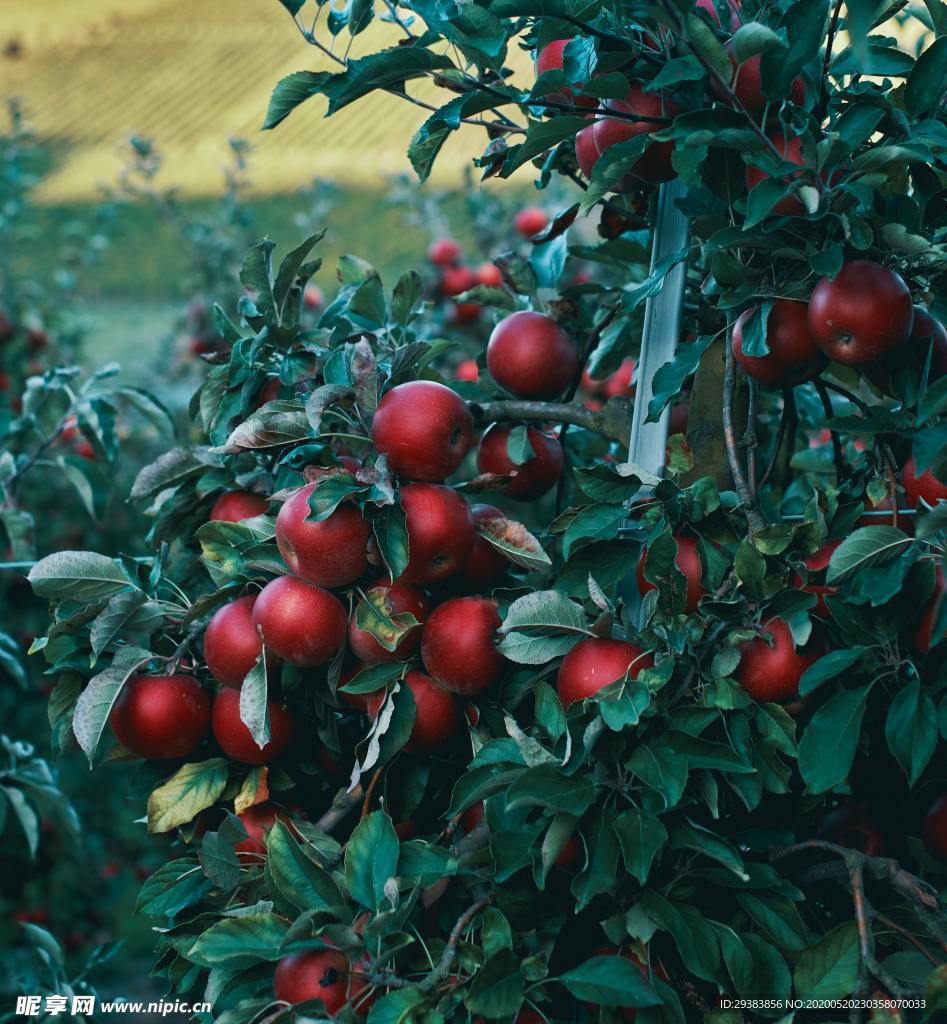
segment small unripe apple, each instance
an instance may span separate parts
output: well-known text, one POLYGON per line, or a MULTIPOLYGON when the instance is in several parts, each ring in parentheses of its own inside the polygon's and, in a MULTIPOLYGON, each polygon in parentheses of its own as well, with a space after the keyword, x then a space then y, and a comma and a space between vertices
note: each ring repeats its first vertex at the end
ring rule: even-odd
POLYGON ((461 254, 460 245, 452 239, 444 238, 433 241, 428 250, 428 258, 430 262, 438 266, 447 267, 457 263, 461 254))
POLYGON ((491 334, 487 348, 487 366, 491 375, 499 385, 518 397, 529 399, 552 399, 561 394, 571 383, 578 367, 579 353, 575 341, 550 317, 532 311, 521 311, 509 315, 498 323, 491 334))
POLYGON ((922 501, 928 505, 932 506, 943 500, 947 500, 947 484, 943 483, 928 469, 918 476, 916 462, 912 455, 905 464, 901 473, 901 481, 905 491, 908 506, 912 508, 918 508, 922 501))
POLYGON ((793 387, 815 378, 828 364, 828 358, 815 343, 809 329, 807 303, 778 299, 773 305, 766 323, 766 342, 770 352, 762 356, 750 356, 743 352, 743 333, 745 325, 751 317, 759 315, 756 309, 747 310, 738 319, 732 331, 731 345, 736 360, 747 374, 767 387, 778 388, 793 387))
POLYGON ((741 660, 733 675, 741 687, 755 700, 761 702, 776 702, 785 701, 798 696, 800 679, 807 668, 817 660, 818 655, 812 648, 800 650, 796 649, 790 628, 782 618, 774 617, 763 625, 763 636, 757 636, 739 645, 741 660))
MULTIPOLYGON (((357 607, 349 623, 349 646, 355 657, 365 664, 406 660, 417 650, 420 642, 420 629, 415 627, 405 634, 393 651, 386 650, 370 632, 357 628, 357 607)), ((384 577, 373 582, 367 592, 374 597, 383 599, 386 613, 392 617, 409 612, 420 624, 425 621, 430 610, 430 602, 421 590, 401 582, 392 583, 384 577)))
POLYGON ((931 805, 925 817, 923 825, 923 841, 931 855, 941 860, 947 860, 947 792, 939 796, 931 805))
POLYGON ((368 568, 367 549, 371 528, 356 505, 350 502, 339 505, 327 518, 320 521, 309 520, 311 513, 309 499, 319 484, 312 483, 295 491, 279 510, 275 525, 276 542, 281 555, 292 572, 308 582, 327 588, 341 587, 354 583, 368 568))
MULTIPOLYGON (((469 592, 479 592, 487 590, 505 577, 509 569, 510 563, 501 552, 482 535, 478 532, 475 536, 473 547, 458 578, 459 584, 469 592)), ((490 519, 505 518, 502 512, 493 506, 485 504, 471 505, 471 512, 475 524, 490 519)))
MULTIPOLYGON (((674 539, 677 545, 677 553, 675 557, 675 565, 684 575, 687 582, 685 604, 685 614, 691 614, 696 611, 700 600, 707 592, 701 581, 703 572, 697 539, 684 535, 675 535, 674 539)), ((657 587, 646 578, 644 573, 648 547, 644 546, 639 556, 636 568, 636 578, 639 592, 642 596, 657 587)))
POLYGON ((207 733, 211 715, 211 702, 207 693, 192 675, 175 674, 163 676, 136 675, 127 680, 113 706, 110 715, 110 724, 118 742, 133 755, 149 759, 174 759, 187 757, 207 733))
MULTIPOLYGON (((461 717, 455 698, 423 672, 412 670, 407 673, 403 681, 412 694, 416 710, 415 721, 409 738, 404 749, 414 753, 429 752, 440 748, 457 733, 461 722, 461 717)), ((380 691, 370 695, 368 710, 369 716, 376 716, 385 699, 385 691, 380 691)))
POLYGON ((409 562, 398 581, 405 583, 422 584, 440 581, 459 571, 466 562, 473 547, 476 534, 470 508, 462 497, 450 487, 426 483, 412 483, 401 489, 401 501, 404 512, 409 545, 409 562))
POLYGON ((496 632, 501 623, 496 603, 487 599, 475 597, 462 597, 447 601, 432 612, 425 623, 421 640, 421 657, 426 669, 442 687, 454 693, 465 695, 477 694, 489 688, 497 680, 505 662, 496 645, 496 632))
POLYGON ((581 641, 567 653, 560 666, 557 678, 556 688, 562 704, 566 707, 577 701, 591 697, 604 687, 623 678, 627 671, 631 680, 635 679, 640 671, 654 664, 652 656, 636 645, 617 639, 595 637, 581 641))
POLYGON ((879 360, 906 342, 912 330, 914 313, 910 292, 901 277, 893 271, 869 260, 853 260, 845 263, 834 279, 823 277, 816 286, 810 299, 808 313, 810 332, 817 345, 832 359, 845 365, 858 366, 879 360))
POLYGON ((464 266, 446 267, 441 277, 440 288, 444 296, 452 297, 470 290, 479 283, 477 276, 471 268, 464 266))
MULTIPOLYGON (((633 84, 624 99, 611 99, 606 102, 606 108, 624 114, 639 115, 645 118, 674 118, 680 111, 679 105, 657 93, 645 92, 640 84, 633 84)), ((601 155, 610 147, 643 134, 653 134, 665 127, 661 123, 651 120, 636 121, 629 118, 607 117, 594 123, 594 142, 601 155)), ((646 181, 663 182, 673 179, 676 175, 671 159, 675 143, 668 141, 653 143, 633 166, 631 173, 646 181)))
POLYGON ((204 656, 208 669, 217 681, 226 686, 239 688, 262 652, 262 642, 253 621, 253 610, 257 595, 247 595, 222 606, 215 612, 205 631, 203 644, 204 656))
POLYGON ((313 667, 329 661, 344 643, 347 631, 347 617, 345 609, 336 596, 323 589, 292 576, 283 576, 273 580, 265 586, 257 597, 253 610, 253 624, 262 638, 267 651, 298 667, 313 667))
POLYGON ((244 491, 231 491, 223 494, 217 499, 211 510, 208 521, 218 521, 237 522, 256 517, 265 513, 267 508, 267 499, 260 495, 244 491))
POLYGON ((395 474, 407 479, 435 482, 441 482, 458 469, 472 444, 473 424, 472 416, 466 404, 458 394, 444 385, 431 381, 418 380, 398 385, 383 396, 375 412, 372 425, 372 438, 376 450, 386 456, 389 467, 395 474))
MULTIPOLYGON (((334 1014, 348 1004, 356 1002, 369 983, 362 973, 353 970, 347 957, 339 950, 331 948, 296 952, 280 959, 275 970, 273 988, 276 999, 285 1003, 296 1004, 317 999, 321 1000, 329 1014, 334 1014)), ((368 1008, 360 1003, 357 1012, 362 1016, 368 1008)))
POLYGON ((545 229, 549 222, 549 218, 545 211, 538 207, 529 207, 518 212, 514 219, 514 225, 517 231, 526 239, 530 239, 545 229))
POLYGON ((257 765, 266 764, 280 757, 288 747, 293 733, 293 721, 289 712, 275 700, 268 700, 267 707, 271 737, 261 750, 240 717, 240 690, 224 687, 218 693, 213 704, 211 721, 214 737, 224 753, 233 760, 243 763, 257 765))
POLYGON ((502 475, 516 473, 511 482, 502 488, 503 493, 516 500, 531 500, 539 497, 554 487, 562 475, 564 463, 562 447, 557 439, 532 426, 527 426, 527 434, 533 455, 525 463, 515 465, 509 455, 507 446, 510 433, 516 425, 511 423, 491 425, 482 438, 477 453, 478 472, 502 475))

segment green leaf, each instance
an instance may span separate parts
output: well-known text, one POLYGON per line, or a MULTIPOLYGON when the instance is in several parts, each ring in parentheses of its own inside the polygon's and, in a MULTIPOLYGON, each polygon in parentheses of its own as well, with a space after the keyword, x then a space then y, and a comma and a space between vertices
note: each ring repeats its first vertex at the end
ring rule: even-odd
POLYGON ((308 418, 300 401, 296 399, 284 400, 278 399, 266 403, 254 412, 231 432, 224 444, 210 449, 215 454, 232 455, 247 451, 288 446, 311 437, 308 418))
POLYGON ((356 828, 347 844, 345 858, 345 876, 348 889, 352 897, 368 909, 379 909, 385 899, 384 889, 386 882, 396 874, 399 852, 399 842, 389 817, 382 811, 376 811, 365 817, 356 828))
POLYGON ((502 516, 480 520, 476 525, 477 532, 512 563, 530 571, 541 571, 551 566, 551 561, 537 539, 523 524, 502 516))
POLYGON ((633 311, 645 300, 658 294, 663 290, 665 280, 671 269, 688 259, 691 250, 685 247, 662 258, 654 267, 646 279, 640 284, 622 293, 622 307, 629 312, 633 311))
POLYGON ((648 407, 648 414, 646 422, 658 422, 665 407, 681 394, 684 382, 696 372, 702 355, 714 340, 714 335, 702 335, 691 343, 678 345, 675 351, 674 358, 657 369, 652 380, 653 395, 648 407))
POLYGON ((661 1005, 661 1000, 654 992, 638 965, 626 957, 616 956, 596 956, 586 961, 578 967, 560 976, 559 981, 578 999, 597 1005, 643 1007, 661 1005))
POLYGON ((298 106, 307 99, 319 93, 331 75, 327 72, 298 71, 290 74, 279 81, 275 87, 271 96, 263 125, 263 130, 275 128, 298 106))
POLYGON ((655 858, 667 840, 667 830, 659 819, 638 808, 632 808, 619 815, 613 822, 613 827, 619 840, 626 870, 638 880, 639 884, 643 886, 646 882, 655 858))
POLYGON ((509 786, 506 796, 507 810, 513 810, 518 807, 535 806, 547 807, 576 816, 583 814, 594 802, 596 790, 594 784, 586 778, 565 776, 557 764, 542 764, 527 769, 509 786))
POLYGON ((426 76, 433 71, 445 70, 453 67, 452 61, 444 55, 420 46, 396 46, 348 62, 345 71, 328 76, 317 83, 310 81, 304 84, 306 88, 313 87, 329 99, 327 116, 337 113, 342 108, 377 89, 399 89, 409 80, 426 76))
POLYGON ((510 949, 500 949, 487 959, 474 977, 463 1001, 471 1013, 480 1014, 491 1019, 514 1015, 522 1003, 524 982, 519 958, 510 949))
POLYGON ((664 798, 667 809, 676 806, 682 797, 688 779, 688 765, 686 759, 680 757, 668 748, 657 743, 638 745, 626 766, 647 785, 656 790, 664 798))
POLYGON ((203 835, 198 856, 203 873, 213 882, 215 887, 225 892, 231 891, 239 884, 241 877, 240 864, 233 844, 218 832, 208 831, 203 835))
POLYGON ((799 745, 799 769, 810 793, 822 793, 845 781, 853 760, 870 685, 858 689, 843 690, 832 697, 816 711, 805 730, 799 745))
POLYGON ((240 719, 247 728, 255 744, 262 750, 270 740, 270 728, 268 708, 268 685, 265 649, 259 656, 240 687, 239 700, 240 719))
POLYGON ((300 271, 314 247, 325 235, 324 229, 310 235, 299 245, 288 253, 281 261, 273 290, 273 294, 276 306, 281 314, 285 311, 287 299, 300 271))
POLYGON ((368 1017, 368 1024, 406 1024, 415 1019, 413 1011, 424 1005, 426 1001, 424 996, 418 988, 412 986, 387 993, 377 1000, 373 1000, 368 1017))
POLYGON ((814 691, 825 682, 838 676, 857 662, 866 651, 871 649, 864 645, 856 645, 852 647, 838 649, 823 656, 807 668, 800 679, 799 688, 800 696, 806 696, 814 691))
POLYGON ((575 116, 559 116, 546 121, 531 121, 524 141, 510 150, 501 173, 501 177, 507 177, 526 162, 547 151, 567 139, 573 137, 589 123, 583 117, 575 116))
POLYGON ((560 591, 549 590, 532 593, 519 598, 510 605, 500 628, 502 639, 498 648, 507 658, 520 664, 541 664, 566 653, 584 636, 588 636, 588 624, 584 610, 560 591))
POLYGON ((27 578, 37 596, 53 599, 68 599, 82 603, 89 603, 110 598, 115 594, 134 585, 117 561, 96 553, 87 551, 61 551, 44 557, 32 567, 27 578))
POLYGON ((139 913, 151 916, 174 916, 181 910, 198 902, 212 886, 211 880, 197 870, 192 860, 184 857, 167 862, 159 867, 144 883, 139 893, 136 909, 139 913))
POLYGON ((307 856, 289 828, 281 821, 277 820, 270 831, 267 842, 266 874, 278 891, 301 912, 311 909, 329 909, 345 906, 345 901, 330 873, 318 866, 307 856))
POLYGON ((150 652, 146 658, 114 665, 93 677, 78 698, 73 715, 72 728, 78 742, 92 766, 98 744, 115 702, 128 679, 138 671, 151 657, 150 652))
POLYGON ((924 692, 919 678, 915 678, 897 692, 889 708, 885 729, 889 748, 908 774, 909 785, 913 787, 932 757, 937 744, 938 731, 936 710, 929 696, 924 692))
POLYGON ((943 99, 944 84, 947 79, 947 36, 941 36, 932 43, 921 53, 908 77, 903 96, 904 107, 914 118, 919 119, 934 112, 943 99))
POLYGON ((827 584, 832 585, 848 578, 862 569, 884 563, 898 556, 911 547, 913 540, 900 529, 890 526, 868 526, 856 530, 846 538, 832 554, 826 577, 827 584))
POLYGON ((203 810, 213 805, 226 787, 229 771, 228 762, 222 758, 213 758, 204 762, 184 764, 172 777, 152 792, 148 799, 148 831, 153 834, 167 832, 192 820, 203 810))
POLYGON ((718 40, 714 31, 705 20, 695 13, 688 13, 685 19, 685 33, 688 41, 695 52, 702 59, 705 64, 713 70, 725 81, 729 80, 731 73, 731 67, 729 59, 723 47, 718 40))
POLYGON ((207 929, 187 951, 187 957, 194 962, 207 967, 234 962, 276 961, 280 957, 282 941, 290 926, 289 922, 275 913, 261 913, 228 917, 218 920, 207 929))
POLYGON ((260 312, 266 314, 276 314, 276 305, 273 293, 273 284, 271 264, 271 256, 276 243, 265 237, 261 242, 249 249, 246 254, 240 271, 239 278, 242 285, 253 294, 255 304, 260 312))
POLYGON ((409 561, 409 538, 407 530, 405 513, 401 504, 384 506, 373 516, 372 523, 374 535, 384 562, 393 580, 403 573, 409 561))
POLYGON ((848 922, 835 928, 820 939, 816 945, 802 953, 795 971, 795 985, 796 995, 804 999, 840 999, 850 995, 856 989, 859 961, 857 927, 854 922, 848 922))
POLYGON ((95 660, 117 639, 132 634, 142 634, 147 637, 163 622, 163 614, 158 603, 147 601, 144 592, 135 590, 120 592, 112 597, 104 610, 90 623, 90 642, 95 660))
POLYGON ((130 494, 132 500, 138 502, 149 500, 164 490, 171 489, 204 472, 205 466, 196 457, 191 448, 177 447, 163 454, 154 462, 142 468, 135 479, 130 494))

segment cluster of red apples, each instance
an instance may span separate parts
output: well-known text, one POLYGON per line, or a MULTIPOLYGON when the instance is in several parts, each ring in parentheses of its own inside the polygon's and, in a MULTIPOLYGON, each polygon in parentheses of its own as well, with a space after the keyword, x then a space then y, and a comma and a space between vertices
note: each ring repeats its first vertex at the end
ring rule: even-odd
MULTIPOLYGON (((478 303, 457 301, 457 297, 479 285, 498 288, 503 286, 502 273, 496 265, 490 262, 483 262, 474 268, 462 262, 462 250, 460 244, 451 238, 444 237, 434 241, 428 249, 428 260, 438 271, 437 291, 441 297, 452 301, 452 320, 458 324, 469 324, 479 320, 483 308, 478 303)), ((531 239, 542 231, 548 225, 549 219, 545 211, 538 207, 528 207, 519 211, 514 218, 514 227, 523 238, 531 239)))

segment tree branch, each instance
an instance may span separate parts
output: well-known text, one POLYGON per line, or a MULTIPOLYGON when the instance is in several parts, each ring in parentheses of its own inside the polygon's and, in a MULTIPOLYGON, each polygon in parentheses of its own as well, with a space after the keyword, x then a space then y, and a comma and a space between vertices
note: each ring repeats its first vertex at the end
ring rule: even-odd
POLYGON ((759 510, 740 461, 733 418, 733 404, 735 387, 736 363, 729 335, 725 345, 725 365, 722 409, 724 434, 728 460, 737 494, 745 508, 750 533, 763 529, 766 524, 759 510))
POLYGON ((353 790, 339 789, 330 807, 315 824, 324 832, 329 833, 341 823, 355 807, 357 807, 364 797, 364 789, 359 783, 353 790))
POLYGON ((468 406, 475 420, 480 423, 516 420, 557 422, 582 427, 600 434, 623 445, 627 445, 630 422, 630 404, 623 398, 611 398, 601 411, 593 411, 577 403, 555 403, 521 400, 502 400, 483 403, 469 402, 468 406))
POLYGON ((492 895, 487 895, 477 899, 455 922, 443 952, 433 970, 419 985, 420 991, 429 991, 437 986, 440 981, 446 977, 453 963, 456 953, 456 947, 464 931, 473 918, 492 902, 492 895))

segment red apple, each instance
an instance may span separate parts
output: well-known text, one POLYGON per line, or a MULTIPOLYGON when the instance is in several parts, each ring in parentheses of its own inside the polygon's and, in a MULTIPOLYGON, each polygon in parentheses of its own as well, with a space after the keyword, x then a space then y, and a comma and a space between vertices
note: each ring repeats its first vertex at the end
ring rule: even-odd
POLYGON ((539 497, 554 487, 562 475, 564 462, 563 452, 559 440, 532 426, 528 426, 527 434, 533 454, 524 464, 514 465, 508 453, 507 445, 510 433, 516 424, 507 423, 492 425, 482 437, 477 454, 477 466, 480 473, 508 474, 515 473, 514 479, 501 490, 510 497, 519 500, 531 500, 539 497))
MULTIPOLYGON (((509 569, 510 563, 502 553, 481 534, 477 531, 471 552, 458 577, 459 584, 470 592, 479 592, 487 590, 505 577, 509 569)), ((471 513, 475 524, 490 519, 505 518, 502 512, 491 505, 478 504, 471 506, 471 513)))
POLYGON ((208 521, 218 521, 237 522, 256 517, 265 513, 267 508, 267 499, 260 495, 244 491, 231 491, 223 494, 217 499, 211 510, 208 521))
POLYGON ((504 283, 503 275, 499 267, 490 262, 484 262, 477 267, 476 272, 477 279, 480 284, 490 287, 502 287, 504 283))
POLYGON ((257 595, 247 595, 222 606, 215 613, 206 627, 203 644, 204 656, 208 669, 217 681, 223 685, 239 688, 262 652, 262 643, 253 621, 253 610, 257 595))
POLYGON ((320 287, 313 285, 309 285, 304 289, 303 298, 304 308, 311 311, 320 309, 324 303, 324 297, 320 287))
MULTIPOLYGON (((657 93, 645 92, 640 84, 633 84, 625 98, 609 100, 606 104, 607 109, 626 114, 636 114, 646 118, 674 118, 680 111, 679 105, 657 93)), ((595 145, 601 155, 611 146, 643 134, 653 134, 664 127, 661 123, 649 120, 638 121, 611 117, 595 121, 593 135, 595 145)), ((652 143, 632 168, 632 173, 646 181, 655 182, 668 181, 677 176, 670 161, 674 146, 673 141, 652 143)))
POLYGON ((824 618, 830 618, 828 607, 825 602, 825 597, 837 594, 838 588, 834 586, 828 586, 823 583, 815 583, 811 581, 814 576, 823 578, 833 553, 840 544, 841 540, 832 540, 827 542, 803 560, 808 570, 808 582, 803 586, 801 578, 797 573, 793 578, 793 586, 801 587, 804 592, 817 595, 818 599, 814 609, 815 613, 824 618))
POLYGON ((580 169, 586 178, 591 178, 592 172, 600 154, 599 150, 595 142, 594 133, 595 126, 593 122, 578 132, 575 137, 575 145, 576 159, 580 169))
POLYGON ((901 473, 901 481, 905 491, 908 506, 912 508, 918 508, 922 501, 930 506, 936 505, 940 500, 947 500, 947 485, 934 476, 930 469, 918 476, 916 463, 912 455, 905 464, 901 473))
MULTIPOLYGON (((393 651, 386 650, 370 632, 357 628, 357 608, 349 623, 349 646, 355 657, 365 664, 405 660, 417 650, 420 642, 420 629, 415 627, 403 636, 393 651)), ((368 593, 384 602, 385 612, 390 616, 409 613, 420 623, 424 622, 430 610, 430 602, 421 590, 401 582, 393 583, 384 578, 372 583, 368 593)))
POLYGON ((448 267, 457 263, 461 254, 460 245, 454 240, 447 238, 443 238, 433 241, 428 250, 428 260, 437 266, 448 267))
MULTIPOLYGON (((415 704, 416 714, 410 737, 404 748, 413 753, 429 752, 440 748, 456 734, 461 722, 461 717, 454 697, 436 684, 432 678, 421 671, 413 670, 405 674, 404 683, 411 691, 415 704)), ((370 695, 368 710, 371 717, 376 716, 385 699, 385 690, 370 695)))
POLYGON ((901 277, 893 271, 869 260, 854 260, 844 263, 834 280, 823 276, 810 297, 808 315, 810 332, 817 345, 832 359, 845 365, 858 366, 878 360, 906 342, 912 330, 914 313, 910 292, 901 277))
MULTIPOLYGON (((353 970, 347 957, 339 950, 331 948, 296 952, 280 959, 275 970, 273 988, 276 999, 285 1003, 296 1004, 317 999, 321 1000, 329 1014, 334 1014, 348 1004, 356 1002, 360 994, 369 987, 369 983, 362 973, 353 970)), ((362 1015, 368 1010, 367 1004, 359 1003, 357 1012, 362 1015)))
MULTIPOLYGON (((730 43, 725 46, 729 57, 734 77, 729 84, 737 98, 751 115, 758 116, 763 113, 768 101, 762 90, 760 67, 761 63, 761 54, 756 54, 738 65, 730 43)), ((797 76, 791 83, 790 100, 799 107, 805 103, 805 84, 802 78, 797 76)), ((730 102, 726 90, 722 88, 714 77, 711 84, 716 95, 726 102, 730 102)), ((778 110, 778 101, 772 101, 771 112, 778 110)))
MULTIPOLYGON (((784 161, 804 167, 806 163, 802 153, 801 140, 796 136, 787 137, 780 133, 775 133, 769 136, 770 140, 782 155, 784 161)), ((806 206, 795 193, 784 196, 772 208, 771 213, 781 216, 803 216, 806 212, 806 206)), ((751 190, 762 181, 770 178, 770 174, 761 168, 748 163, 745 169, 746 190, 751 190)))
POLYGON ((288 747, 293 733, 293 720, 289 712, 275 700, 268 700, 267 705, 271 738, 262 749, 258 746, 247 727, 240 718, 240 690, 225 687, 218 692, 213 705, 211 720, 214 737, 224 753, 233 760, 247 764, 257 765, 266 764, 280 757, 288 747))
MULTIPOLYGON (((549 43, 538 52, 536 60, 536 67, 537 77, 547 71, 552 70, 562 70, 564 61, 564 49, 573 38, 556 39, 549 43)), ((597 100, 593 97, 578 95, 570 88, 564 88, 559 92, 544 97, 548 102, 587 107, 597 107, 597 100)), ((576 86, 581 89, 581 83, 576 86)))
POLYGON ((731 343, 735 358, 746 373, 767 387, 778 388, 792 387, 815 378, 828 364, 828 359, 815 343, 809 330, 807 303, 779 299, 773 304, 766 326, 766 342, 770 352, 762 356, 748 356, 743 351, 743 327, 751 317, 758 314, 755 308, 744 312, 738 319, 733 329, 731 343))
POLYGON ((458 302, 454 304, 451 318, 454 323, 461 325, 469 324, 478 320, 484 310, 480 305, 473 303, 458 302))
POLYGON ((479 282, 476 274, 471 268, 464 266, 452 266, 444 269, 440 283, 441 292, 446 296, 453 297, 474 288, 479 282))
POLYGON ((269 802, 254 805, 237 815, 247 832, 247 837, 234 844, 238 853, 253 855, 244 859, 250 861, 265 856, 267 849, 267 834, 273 827, 277 820, 289 825, 290 820, 282 809, 269 802))
POLYGON ((347 617, 345 609, 337 597, 326 590, 291 576, 283 576, 275 579, 266 585, 257 597, 253 610, 253 625, 261 635, 267 651, 298 667, 313 667, 329 661, 344 643, 347 630, 347 617))
POLYGON ((514 225, 517 231, 526 239, 530 239, 545 229, 549 222, 549 218, 545 211, 538 207, 528 207, 515 214, 514 225))
POLYGON ((878 824, 874 819, 869 808, 862 804, 851 804, 846 806, 835 808, 825 815, 818 827, 817 834, 822 839, 857 850, 869 856, 883 856, 885 844, 884 836, 878 824))
POLYGON ((496 648, 496 632, 501 622, 495 601, 478 597, 462 597, 447 601, 434 610, 425 622, 421 640, 421 657, 426 669, 442 687, 454 693, 465 695, 477 694, 489 688, 497 679, 506 661, 496 648))
POLYGON ((399 578, 400 582, 417 584, 432 583, 445 579, 460 570, 467 561, 474 544, 475 530, 470 508, 457 492, 446 486, 424 483, 412 483, 401 489, 401 502, 405 513, 409 547, 409 562, 399 578))
POLYGON ((784 620, 775 617, 763 625, 764 636, 757 636, 740 644, 741 660, 734 674, 738 683, 754 700, 779 702, 798 696, 799 680, 807 668, 816 661, 818 656, 814 651, 796 650, 790 628, 784 620))
POLYGON ((905 352, 897 351, 878 362, 865 366, 862 371, 883 394, 893 395, 893 373, 906 361, 916 359, 919 366, 923 366, 930 349, 928 381, 932 383, 947 374, 947 329, 921 306, 914 306, 914 321, 905 352))
POLYGON ((476 359, 467 359, 458 364, 454 372, 454 379, 472 382, 477 382, 479 375, 479 368, 476 359))
POLYGON ((211 702, 207 693, 192 675, 175 674, 163 676, 139 675, 128 678, 110 712, 110 724, 117 741, 134 756, 150 759, 176 759, 188 756, 207 734, 211 713, 211 702))
POLYGON ((623 678, 628 671, 630 679, 635 679, 640 671, 654 664, 652 656, 635 645, 621 640, 606 638, 590 638, 580 642, 567 653, 559 669, 556 686, 561 701, 566 708, 576 701, 591 697, 607 685, 623 678))
POLYGON ((275 535, 280 553, 291 571, 308 582, 327 588, 347 586, 359 578, 367 569, 367 547, 372 529, 356 505, 349 502, 340 505, 325 519, 316 522, 307 518, 312 514, 308 500, 319 484, 312 483, 297 490, 282 506, 276 518, 275 535))
MULTIPOLYGON (((697 539, 688 536, 675 535, 674 539, 677 545, 677 553, 675 557, 675 566, 686 576, 687 584, 685 606, 685 614, 691 614, 697 609, 698 603, 707 592, 701 582, 703 570, 700 558, 697 539)), ((650 590, 656 589, 655 585, 646 579, 644 572, 647 555, 646 545, 640 553, 636 569, 636 576, 639 593, 643 596, 650 590)))
POLYGON ((487 348, 487 368, 497 383, 515 396, 528 399, 552 399, 561 394, 571 383, 576 373, 579 357, 578 347, 573 339, 550 317, 532 311, 521 311, 509 315, 498 323, 491 334, 487 348))
POLYGON ((418 380, 400 384, 386 393, 377 407, 372 424, 372 437, 376 450, 386 456, 390 469, 404 479, 440 482, 457 470, 472 444, 473 420, 467 405, 459 395, 446 386, 432 381, 418 380))

